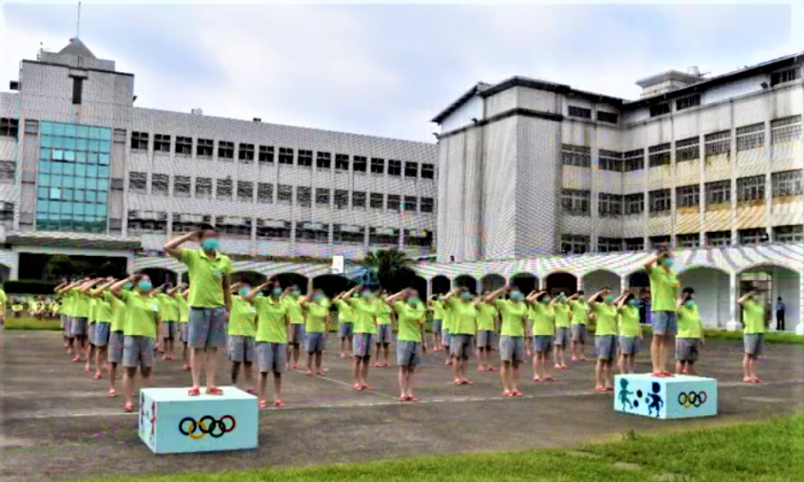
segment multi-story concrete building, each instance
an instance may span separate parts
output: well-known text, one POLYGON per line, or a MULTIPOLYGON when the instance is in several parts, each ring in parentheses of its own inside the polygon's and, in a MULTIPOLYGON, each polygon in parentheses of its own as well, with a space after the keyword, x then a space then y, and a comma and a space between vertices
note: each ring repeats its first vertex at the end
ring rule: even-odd
POLYGON ((160 250, 168 238, 210 222, 221 230, 226 252, 248 255, 362 256, 370 247, 398 247, 414 257, 429 256, 434 246, 437 145, 288 126, 204 116, 200 108, 186 114, 135 107, 134 75, 116 71, 114 61, 97 59, 81 41, 75 38, 59 53, 40 51, 37 60, 22 60, 19 81, 11 83, 12 93, 0 93, 0 218, 4 226, 7 249, 0 255, 12 278, 17 275, 20 252, 50 252, 55 245, 74 254, 112 254, 132 258, 132 249, 160 250))

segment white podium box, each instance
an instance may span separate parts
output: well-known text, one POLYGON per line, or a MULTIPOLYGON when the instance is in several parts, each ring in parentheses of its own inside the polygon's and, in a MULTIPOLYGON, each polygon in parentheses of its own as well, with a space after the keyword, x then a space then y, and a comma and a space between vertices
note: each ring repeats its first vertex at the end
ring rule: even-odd
POLYGON ((676 375, 672 377, 655 377, 650 374, 615 375, 615 388, 614 407, 615 411, 648 417, 664 419, 674 419, 717 416, 717 379, 683 375, 676 375))

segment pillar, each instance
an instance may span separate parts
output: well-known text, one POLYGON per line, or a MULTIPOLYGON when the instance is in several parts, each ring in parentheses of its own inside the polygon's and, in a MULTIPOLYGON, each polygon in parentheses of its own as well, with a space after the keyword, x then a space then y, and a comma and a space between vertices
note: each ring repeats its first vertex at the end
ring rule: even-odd
POLYGON ((730 319, 726 326, 728 331, 736 331, 742 329, 742 325, 738 320, 737 312, 738 306, 737 307, 738 291, 738 280, 736 271, 729 274, 730 285, 729 290, 729 307, 730 319))
POLYGON ((795 329, 795 333, 798 335, 804 336, 804 275, 803 277, 800 270, 799 273, 799 297, 798 301, 799 305, 799 318, 798 323, 795 329))
POLYGON ((620 276, 620 294, 624 293, 628 290, 627 275, 625 276, 620 276))

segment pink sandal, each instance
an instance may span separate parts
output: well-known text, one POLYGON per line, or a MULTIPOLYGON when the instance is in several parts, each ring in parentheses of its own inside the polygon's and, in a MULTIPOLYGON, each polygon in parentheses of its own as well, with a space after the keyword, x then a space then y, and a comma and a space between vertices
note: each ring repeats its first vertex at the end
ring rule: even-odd
POLYGON ((133 412, 134 408, 133 403, 125 403, 123 407, 124 412, 133 412))
POLYGON ((223 395, 223 390, 217 387, 212 387, 207 389, 206 389, 205 393, 209 395, 223 395))
POLYGON ((258 406, 260 409, 264 409, 268 408, 268 405, 266 400, 260 400, 258 404, 258 406))
POLYGON ((117 395, 116 390, 114 389, 110 389, 107 394, 108 397, 116 397, 117 395))
POLYGON ((200 394, 200 388, 198 387, 192 387, 188 392, 188 396, 199 396, 200 394))

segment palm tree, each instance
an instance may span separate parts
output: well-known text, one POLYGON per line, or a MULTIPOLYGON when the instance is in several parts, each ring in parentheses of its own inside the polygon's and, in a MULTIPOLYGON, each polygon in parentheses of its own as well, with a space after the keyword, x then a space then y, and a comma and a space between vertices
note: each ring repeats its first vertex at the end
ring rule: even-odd
POLYGON ((412 285, 416 274, 412 267, 413 261, 404 254, 396 249, 388 249, 386 250, 378 250, 374 252, 369 252, 359 264, 375 276, 380 286, 390 292, 395 292, 412 285))

